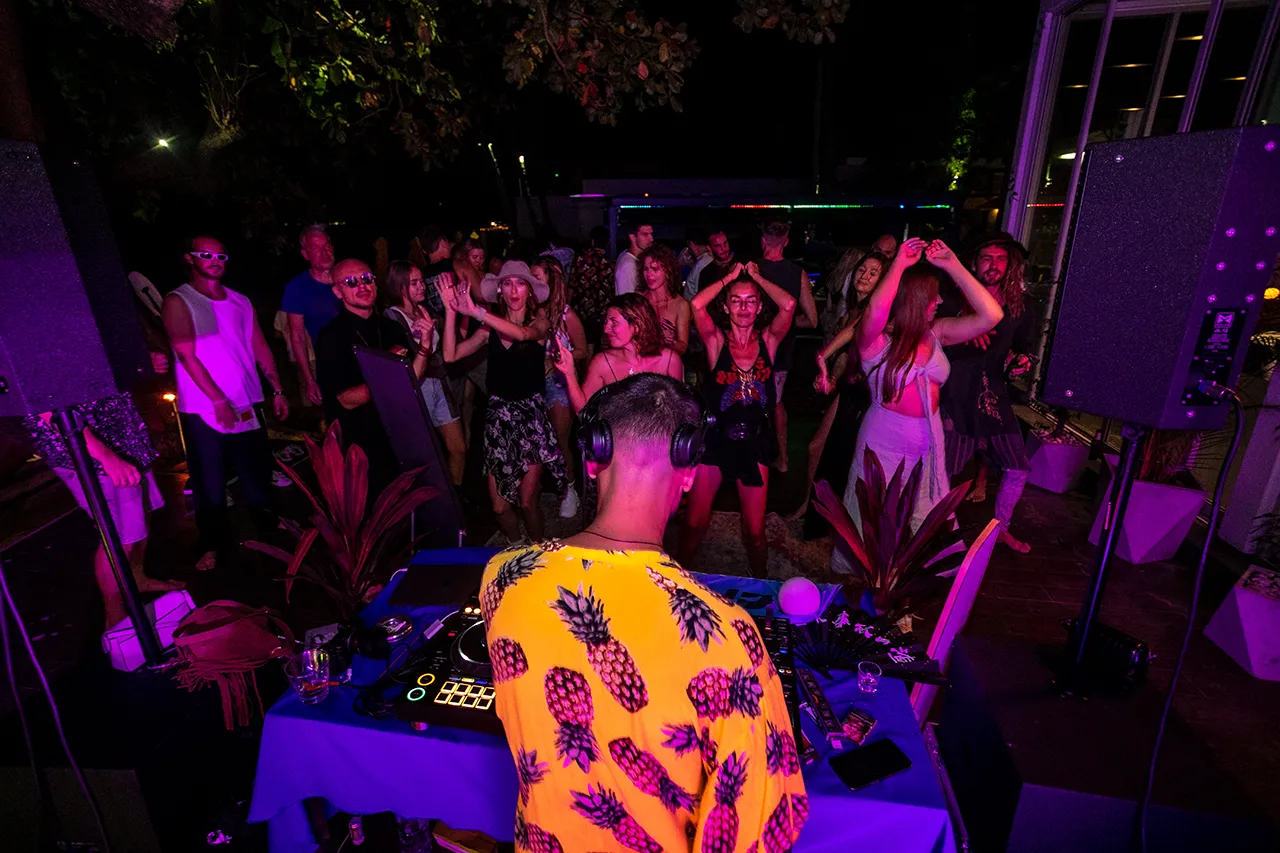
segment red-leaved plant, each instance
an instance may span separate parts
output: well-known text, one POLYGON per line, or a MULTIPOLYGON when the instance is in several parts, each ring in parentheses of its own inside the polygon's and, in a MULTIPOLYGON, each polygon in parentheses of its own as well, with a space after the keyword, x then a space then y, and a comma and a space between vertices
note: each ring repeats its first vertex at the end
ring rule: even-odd
POLYGON ((295 470, 282 462, 281 467, 306 496, 314 509, 308 528, 284 518, 280 525, 298 538, 293 552, 262 542, 246 542, 246 546, 284 561, 286 565, 285 585, 287 602, 294 580, 301 579, 315 583, 335 601, 343 620, 352 619, 377 591, 383 579, 383 557, 395 532, 414 510, 437 493, 433 487, 414 486, 422 469, 402 473, 380 494, 366 514, 368 491, 368 462, 365 452, 356 444, 343 451, 340 424, 333 423, 319 446, 307 436, 305 442, 319 488, 318 496, 295 470))
POLYGON ((903 480, 904 463, 900 463, 888 483, 877 455, 868 448, 864 455, 864 472, 855 485, 861 528, 860 533, 847 509, 825 480, 816 485, 816 508, 848 545, 854 558, 853 575, 834 573, 833 581, 845 584, 845 601, 857 602, 864 610, 896 620, 914 613, 946 593, 952 578, 939 575, 957 567, 963 558, 963 549, 943 555, 955 548, 961 537, 948 521, 970 487, 969 481, 953 488, 930 512, 915 531, 910 523, 922 477, 922 462, 917 462, 904 484, 903 480))

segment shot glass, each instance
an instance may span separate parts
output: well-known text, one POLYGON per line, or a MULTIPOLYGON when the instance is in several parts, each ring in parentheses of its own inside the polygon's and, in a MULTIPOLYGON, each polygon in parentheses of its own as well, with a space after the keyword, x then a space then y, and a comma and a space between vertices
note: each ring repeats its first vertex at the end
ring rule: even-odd
POLYGON ((881 667, 876 663, 869 661, 863 661, 858 664, 858 672, 857 683, 861 692, 871 694, 877 692, 882 673, 881 667))
POLYGON ((325 699, 329 691, 330 661, 329 654, 326 650, 319 648, 303 650, 289 658, 285 664, 285 672, 293 689, 304 704, 317 704, 325 699))

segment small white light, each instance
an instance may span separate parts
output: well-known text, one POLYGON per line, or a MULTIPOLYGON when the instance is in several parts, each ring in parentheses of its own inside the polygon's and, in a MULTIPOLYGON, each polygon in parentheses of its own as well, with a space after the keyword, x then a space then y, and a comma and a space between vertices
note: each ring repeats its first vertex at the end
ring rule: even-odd
POLYGON ((157 141, 157 146, 163 148, 168 148, 170 145, 169 140, 165 138, 159 138, 157 141))
POLYGON ((1067 152, 1059 155, 1059 159, 1064 160, 1073 160, 1076 158, 1076 154, 1073 150, 1072 152, 1067 152))

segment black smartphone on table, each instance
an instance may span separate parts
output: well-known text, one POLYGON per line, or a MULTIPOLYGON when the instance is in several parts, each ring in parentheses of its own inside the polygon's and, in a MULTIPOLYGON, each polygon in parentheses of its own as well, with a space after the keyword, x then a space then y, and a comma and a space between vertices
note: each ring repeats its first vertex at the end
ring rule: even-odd
POLYGON ((862 747, 844 752, 829 759, 829 764, 840 780, 852 791, 856 791, 908 769, 912 766, 909 758, 889 739, 877 741, 862 747))

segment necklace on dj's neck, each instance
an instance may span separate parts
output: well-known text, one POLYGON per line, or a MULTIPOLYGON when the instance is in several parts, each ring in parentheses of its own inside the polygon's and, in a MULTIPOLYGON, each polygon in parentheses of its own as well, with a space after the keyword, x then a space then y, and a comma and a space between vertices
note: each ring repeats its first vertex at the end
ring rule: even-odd
POLYGON ((665 553, 664 549, 660 543, 655 543, 644 540, 621 539, 607 535, 591 529, 587 529, 582 532, 588 534, 604 539, 623 544, 636 543, 649 546, 658 551, 665 553))

